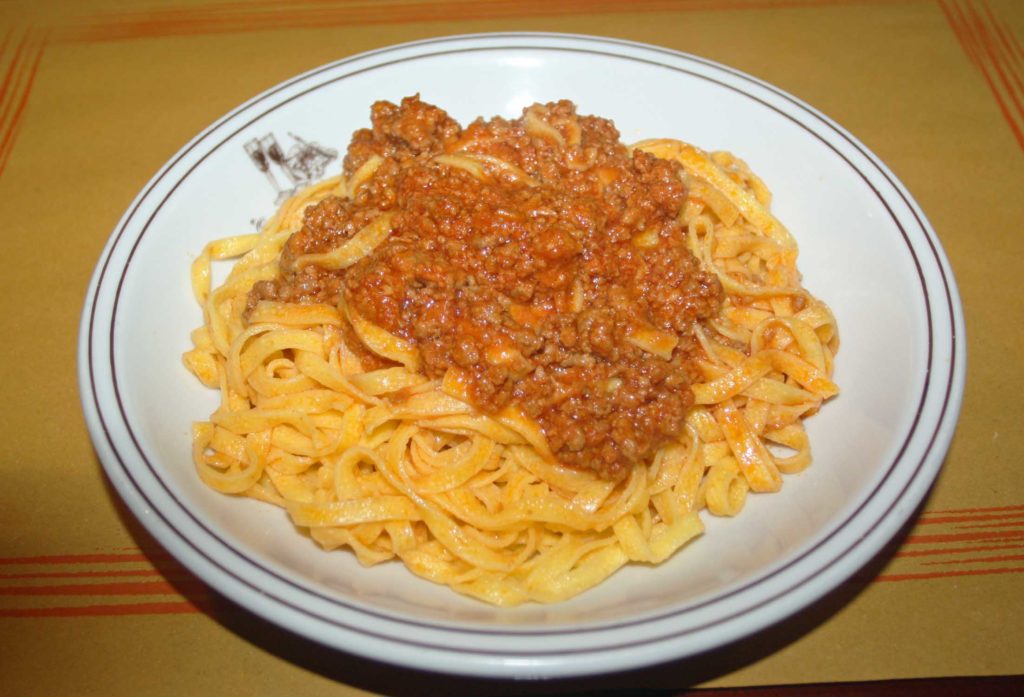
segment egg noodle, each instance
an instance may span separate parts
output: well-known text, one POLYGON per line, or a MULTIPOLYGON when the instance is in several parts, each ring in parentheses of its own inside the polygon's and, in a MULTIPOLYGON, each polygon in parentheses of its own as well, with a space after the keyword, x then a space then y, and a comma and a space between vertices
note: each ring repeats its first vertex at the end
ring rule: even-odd
MULTIPOLYGON (((632 147, 681 164, 688 197, 679 217, 693 255, 719 278, 726 296, 718 316, 696 327, 703 381, 692 385, 695 400, 681 438, 659 449, 652 461, 618 482, 556 462, 538 425, 513 405, 490 417, 474 409, 467 400, 466 376, 453 367, 438 381, 423 375, 416 347, 360 316, 352 306, 261 301, 247 313, 247 295, 255 282, 276 278, 283 245, 302 224, 303 209, 329 196, 350 197, 373 176, 373 159, 348 177, 330 178, 292 196, 258 234, 234 236, 209 243, 192 265, 192 286, 205 322, 191 334, 195 348, 184 355, 185 366, 205 385, 220 390, 221 404, 208 420, 193 424, 192 450, 199 477, 216 491, 255 498, 285 508, 293 524, 327 550, 348 546, 364 566, 399 558, 413 573, 494 605, 562 601, 594 586, 628 563, 659 564, 704 530, 698 512, 731 517, 742 509, 748 492, 777 492, 783 475, 804 469, 812 459, 803 421, 838 391, 830 378, 839 335, 830 310, 801 287, 796 242, 769 210, 770 193, 742 161, 725 152, 706 153, 681 141, 663 139, 640 142, 632 147), (395 363, 394 367, 366 371, 342 338, 345 325, 370 351, 395 363), (224 282, 211 290, 212 261, 237 259, 224 282)), ((390 216, 386 212, 330 253, 306 261, 343 267, 365 256, 390 233, 390 216)), ((503 166, 492 159, 442 155, 448 165, 478 172, 503 166)))

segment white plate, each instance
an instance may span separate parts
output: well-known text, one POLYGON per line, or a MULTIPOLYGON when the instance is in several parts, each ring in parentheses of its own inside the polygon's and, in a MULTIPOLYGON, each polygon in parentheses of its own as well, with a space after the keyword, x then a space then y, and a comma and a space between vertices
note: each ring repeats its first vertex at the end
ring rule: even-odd
MULTIPOLYGON (((619 670, 691 655, 755 632, 805 607, 840 583, 872 557, 909 517, 935 479, 950 440, 961 401, 965 366, 964 325, 955 283, 937 238, 916 203, 887 167, 846 131, 812 108, 774 87, 719 64, 661 48, 603 38, 538 34, 494 34, 437 39, 387 48, 338 61, 279 85, 229 113, 186 145, 145 187, 114 230, 92 278, 82 318, 79 352, 80 388, 94 445, 112 482, 135 514, 165 547, 205 582, 260 616, 324 644, 376 659, 424 669, 485 676, 568 676, 619 670), (188 265, 208 240, 246 231, 275 209, 275 189, 246 153, 246 142, 273 133, 286 157, 299 145, 289 132, 326 151, 344 152, 352 131, 368 124, 370 103, 418 93, 465 123, 478 115, 515 117, 530 102, 571 98, 582 112, 613 118, 626 142, 648 137, 676 137, 709 149, 727 149, 746 159, 775 193, 773 209, 799 241, 805 285, 834 308, 843 340, 834 375, 843 392, 808 423, 816 462, 807 472, 787 478, 782 493, 753 497, 736 520, 706 519, 707 533, 660 567, 629 566, 592 591, 562 604, 497 610, 410 575, 399 563, 363 569, 347 551, 326 553, 295 532, 282 510, 217 494, 198 482, 189 454, 190 422, 208 417, 218 398, 184 370, 180 358, 202 317, 190 294, 188 265)), ((278 188, 290 185, 284 167, 269 163, 278 188)), ((291 160, 293 177, 312 175, 297 158, 291 160)))

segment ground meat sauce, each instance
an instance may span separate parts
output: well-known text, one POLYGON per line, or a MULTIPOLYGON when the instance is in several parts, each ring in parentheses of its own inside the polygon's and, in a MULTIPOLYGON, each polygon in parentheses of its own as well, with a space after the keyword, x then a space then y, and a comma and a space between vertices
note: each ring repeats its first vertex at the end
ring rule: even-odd
MULTIPOLYGON (((579 115, 568 100, 527 109, 535 125, 529 133, 526 111, 521 119, 477 120, 464 129, 442 110, 410 96, 398 106, 384 101, 372 106, 372 128, 355 132, 343 167, 349 176, 375 154, 384 161, 352 200, 331 197, 306 211, 303 229, 291 236, 282 255, 282 277, 253 287, 250 304, 261 299, 337 303, 341 294, 361 315, 418 347, 427 376, 440 379, 451 365, 468 373, 471 403, 491 415, 513 402, 539 423, 558 459, 569 466, 591 469, 607 479, 619 479, 683 432, 686 413, 692 403, 694 323, 717 314, 722 292, 716 277, 699 269, 677 220, 686 193, 675 164, 623 146, 612 121, 579 115), (295 258, 336 248, 384 211, 396 211, 393 232, 373 253, 344 270, 332 271, 310 265, 297 269, 295 258), (635 347, 626 338, 638 326, 652 327, 680 337, 669 360, 635 347), (521 169, 485 165, 483 178, 433 158, 462 151, 492 157, 521 169)), ((368 356, 373 367, 385 364, 368 356)))

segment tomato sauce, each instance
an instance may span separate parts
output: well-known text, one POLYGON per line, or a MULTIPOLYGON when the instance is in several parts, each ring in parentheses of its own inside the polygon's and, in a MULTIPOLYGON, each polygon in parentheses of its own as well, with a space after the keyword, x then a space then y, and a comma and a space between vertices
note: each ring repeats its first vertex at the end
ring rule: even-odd
POLYGON ((351 199, 331 197, 306 210, 303 228, 290 238, 282 255, 280 278, 255 285, 249 299, 337 303, 342 297, 364 317, 418 347, 427 376, 439 379, 451 365, 468 374, 471 403, 490 415, 515 402, 540 425, 557 459, 570 466, 595 470, 602 478, 621 479, 635 466, 649 462, 658 448, 681 436, 693 397, 689 386, 696 377, 694 323, 716 316, 723 296, 719 281, 690 254, 678 217, 687 195, 676 164, 625 147, 611 120, 578 114, 570 101, 531 106, 520 119, 479 119, 463 128, 444 111, 410 96, 397 105, 380 101, 372 106, 372 127, 355 132, 343 166, 348 176, 376 155, 382 164, 351 199), (345 269, 331 270, 295 263, 303 255, 333 250, 386 210, 395 212, 393 231, 372 253, 345 269), (638 346, 628 339, 643 327, 678 340, 663 356, 638 346), (445 155, 472 159, 476 172, 445 162, 445 155))

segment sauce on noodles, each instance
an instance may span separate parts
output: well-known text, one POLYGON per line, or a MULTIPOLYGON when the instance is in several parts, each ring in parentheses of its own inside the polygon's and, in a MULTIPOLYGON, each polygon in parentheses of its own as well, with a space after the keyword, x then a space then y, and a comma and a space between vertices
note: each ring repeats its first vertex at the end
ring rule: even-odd
POLYGON ((813 461, 804 421, 839 391, 831 379, 839 338, 834 316, 801 282, 796 240, 770 210, 771 192, 741 158, 665 137, 622 146, 610 120, 577 114, 569 101, 530 106, 518 120, 480 119, 463 128, 443 111, 412 96, 398 105, 378 101, 372 108, 372 128, 355 132, 341 174, 310 185, 287 199, 258 233, 211 240, 191 264, 192 289, 204 316, 182 361, 203 384, 221 392, 219 408, 192 428, 192 455, 200 479, 218 492, 255 498, 284 508, 293 524, 326 550, 345 547, 365 566, 399 559, 412 573, 498 606, 565 600, 598 584, 628 563, 660 564, 702 533, 701 514, 737 516, 750 492, 771 493, 813 461), (227 278, 213 286, 212 263, 233 259, 227 278))
MULTIPOLYGON (((570 101, 531 106, 520 119, 479 119, 464 128, 440 109, 411 96, 397 105, 380 101, 372 107, 372 128, 355 132, 344 165, 346 178, 372 174, 351 198, 331 196, 306 209, 302 227, 284 245, 279 277, 256 283, 249 295, 250 310, 260 301, 347 304, 365 318, 416 347, 426 376, 438 380, 453 366, 465 374, 469 402, 487 415, 515 403, 540 426, 558 462, 619 481, 683 433, 694 398, 689 385, 702 379, 695 363, 699 348, 693 327, 719 314, 723 293, 717 276, 700 268, 679 221, 687 196, 678 162, 625 148, 611 120, 578 114, 570 101), (330 269, 305 259, 337 249, 388 211, 391 231, 370 253, 345 268, 330 269)), ((368 368, 390 365, 350 335, 348 343, 368 368)))

